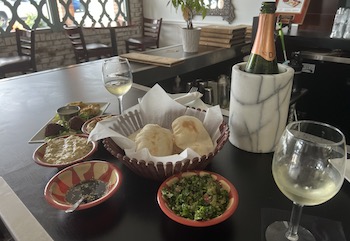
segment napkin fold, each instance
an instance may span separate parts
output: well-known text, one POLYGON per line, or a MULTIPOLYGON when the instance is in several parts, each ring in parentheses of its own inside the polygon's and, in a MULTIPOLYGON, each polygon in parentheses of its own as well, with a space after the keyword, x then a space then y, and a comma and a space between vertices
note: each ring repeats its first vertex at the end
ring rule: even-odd
MULTIPOLYGON (((172 99, 182 105, 191 107, 198 108, 203 110, 207 110, 208 108, 206 104, 201 100, 201 98, 203 95, 199 92, 192 92, 190 93, 170 94, 168 94, 172 99)), ((126 110, 125 109, 125 113, 131 112, 135 110, 136 110, 140 111, 139 104, 133 106, 126 110)), ((142 98, 139 98, 138 100, 140 104, 142 100, 142 98)))
POLYGON ((203 95, 199 92, 195 91, 197 92, 194 92, 188 93, 179 97, 175 98, 173 99, 180 104, 185 105, 190 105, 194 102, 200 99, 203 95))
POLYGON ((156 157, 151 155, 147 149, 136 151, 136 144, 127 137, 136 131, 141 128, 145 125, 150 123, 159 125, 163 127, 171 130, 171 124, 177 117, 185 115, 195 116, 202 121, 204 126, 215 144, 220 135, 219 128, 223 120, 221 110, 218 105, 213 107, 207 108, 206 112, 202 112, 191 108, 187 108, 182 104, 187 104, 191 102, 200 100, 201 93, 189 93, 174 100, 166 93, 162 87, 156 84, 145 94, 137 107, 127 114, 122 116, 116 116, 100 121, 89 135, 89 140, 95 141, 109 137, 111 137, 116 144, 124 150, 126 155, 130 158, 141 160, 166 163, 170 162, 174 163, 187 158, 191 159, 195 157, 200 157, 197 153, 190 149, 186 149, 182 153, 163 157, 156 157), (139 116, 142 122, 141 126, 134 124, 126 124, 122 121, 132 115, 139 116))

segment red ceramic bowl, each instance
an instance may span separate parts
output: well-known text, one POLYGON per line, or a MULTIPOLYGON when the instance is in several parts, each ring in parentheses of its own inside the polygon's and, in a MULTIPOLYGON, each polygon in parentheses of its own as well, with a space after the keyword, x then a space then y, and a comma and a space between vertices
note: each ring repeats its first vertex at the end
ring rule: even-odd
MULTIPOLYGON (((36 163, 42 166, 51 167, 63 168, 68 166, 82 161, 87 159, 89 157, 97 150, 98 146, 98 142, 96 142, 92 141, 92 147, 90 151, 85 155, 70 162, 59 164, 49 163, 45 161, 44 160, 44 156, 47 145, 47 143, 45 143, 38 147, 33 154, 33 158, 36 163)), ((76 134, 74 135, 79 136, 88 139, 88 135, 84 134, 76 134)), ((61 138, 66 138, 70 135, 68 135, 64 136, 57 137, 54 139, 61 138)))
POLYGON ((100 198, 90 202, 81 204, 76 210, 81 210, 93 207, 105 201, 113 195, 120 187, 122 179, 121 171, 114 165, 108 162, 95 160, 75 164, 65 168, 52 177, 47 184, 44 190, 44 194, 45 198, 49 204, 58 209, 65 210, 73 205, 66 200, 66 195, 70 188, 86 180, 100 180, 106 184, 106 191, 100 198))
POLYGON ((160 207, 163 212, 171 219, 181 224, 194 227, 203 227, 215 225, 222 222, 230 217, 235 211, 238 205, 238 194, 236 188, 225 178, 215 173, 207 171, 189 171, 187 172, 179 173, 165 180, 161 185, 158 190, 157 195, 157 200, 160 207), (174 213, 169 207, 166 200, 162 196, 161 190, 166 186, 170 186, 177 182, 180 178, 193 175, 204 175, 209 173, 215 180, 219 181, 224 188, 229 192, 229 198, 230 198, 228 206, 225 212, 219 216, 215 218, 205 221, 197 221, 181 217, 174 213))

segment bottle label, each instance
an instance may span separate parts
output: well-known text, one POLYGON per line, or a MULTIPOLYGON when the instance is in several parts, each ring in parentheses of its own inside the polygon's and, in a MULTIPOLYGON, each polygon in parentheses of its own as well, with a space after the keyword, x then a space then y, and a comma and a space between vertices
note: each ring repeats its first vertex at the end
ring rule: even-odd
POLYGON ((274 39, 274 34, 275 18, 274 14, 261 14, 260 13, 258 30, 256 34, 256 38, 252 49, 251 52, 260 56, 268 61, 273 61, 276 57, 276 53, 274 39))

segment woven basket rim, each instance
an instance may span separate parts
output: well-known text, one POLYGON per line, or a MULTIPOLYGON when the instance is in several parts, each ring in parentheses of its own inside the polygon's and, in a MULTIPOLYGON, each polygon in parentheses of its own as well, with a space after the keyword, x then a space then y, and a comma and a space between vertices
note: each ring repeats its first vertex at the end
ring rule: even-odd
MULTIPOLYGON (((106 138, 102 140, 104 146, 111 154, 125 165, 134 172, 139 175, 148 178, 158 180, 164 180, 174 174, 181 172, 192 170, 203 170, 210 162, 213 158, 223 147, 227 141, 229 136, 229 129, 227 123, 223 120, 219 128, 221 134, 220 135, 216 142, 216 145, 213 151, 207 154, 200 157, 196 157, 192 159, 186 158, 183 159, 174 163, 170 162, 156 162, 144 160, 138 160, 134 158, 130 158, 126 156, 124 151, 110 138, 106 138)), ((188 107, 200 111, 205 111, 198 108, 188 107)), ((128 115, 133 114, 131 111, 128 115)), ((125 118, 125 114, 124 116, 121 118, 125 118)))

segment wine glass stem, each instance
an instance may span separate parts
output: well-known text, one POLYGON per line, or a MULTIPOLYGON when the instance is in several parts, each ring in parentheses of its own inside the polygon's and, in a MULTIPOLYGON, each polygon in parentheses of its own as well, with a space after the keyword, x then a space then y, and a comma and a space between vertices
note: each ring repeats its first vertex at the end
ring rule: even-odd
POLYGON ((123 114, 123 101, 122 103, 123 96, 118 96, 119 108, 119 113, 122 114, 123 114))
POLYGON ((288 230, 286 233, 286 238, 289 240, 294 241, 298 240, 298 229, 302 211, 303 206, 293 202, 293 206, 290 220, 288 230))

